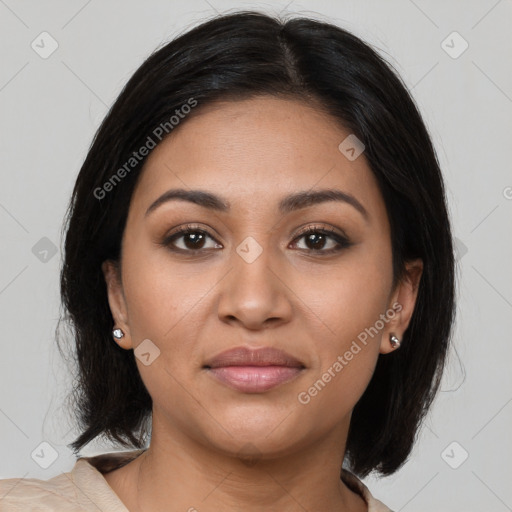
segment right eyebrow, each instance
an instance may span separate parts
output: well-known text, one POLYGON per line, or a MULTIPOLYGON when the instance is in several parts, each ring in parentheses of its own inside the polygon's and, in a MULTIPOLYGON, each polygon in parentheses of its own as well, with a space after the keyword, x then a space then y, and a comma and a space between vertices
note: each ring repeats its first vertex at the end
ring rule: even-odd
POLYGON ((163 194, 152 203, 146 211, 145 216, 147 216, 157 208, 167 202, 174 200, 180 200, 190 202, 206 208, 222 212, 226 212, 229 211, 230 207, 229 203, 218 196, 209 192, 198 190, 170 189, 163 194))

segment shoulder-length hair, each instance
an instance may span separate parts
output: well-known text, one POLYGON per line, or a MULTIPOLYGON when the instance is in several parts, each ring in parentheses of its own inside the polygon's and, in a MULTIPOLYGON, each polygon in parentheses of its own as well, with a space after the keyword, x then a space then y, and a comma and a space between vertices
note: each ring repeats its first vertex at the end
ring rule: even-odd
POLYGON ((159 143, 176 123, 187 123, 187 115, 216 100, 241 100, 264 94, 297 99, 323 109, 365 145, 364 157, 376 178, 386 206, 391 228, 394 285, 403 277, 406 261, 421 257, 424 265, 414 312, 399 351, 379 356, 372 380, 353 410, 346 448, 346 461, 352 471, 362 477, 375 470, 386 476, 402 466, 410 454, 418 430, 438 390, 449 345, 454 317, 455 267, 451 231, 442 176, 433 145, 416 105, 396 72, 370 46, 352 34, 336 26, 306 18, 294 18, 287 21, 253 11, 242 11, 210 19, 156 50, 133 74, 99 127, 78 176, 66 214, 64 258, 61 273, 61 297, 75 341, 77 372, 71 396, 81 433, 70 446, 76 452, 99 435, 128 447, 143 448, 153 403, 139 375, 133 352, 124 350, 111 340, 113 325, 101 263, 107 259, 119 260, 121 242, 133 190, 147 156, 141 156, 140 148, 159 143))

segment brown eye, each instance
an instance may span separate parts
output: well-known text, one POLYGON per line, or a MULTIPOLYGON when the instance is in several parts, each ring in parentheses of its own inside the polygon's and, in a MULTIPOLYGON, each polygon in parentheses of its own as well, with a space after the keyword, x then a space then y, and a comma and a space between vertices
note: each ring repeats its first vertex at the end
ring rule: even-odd
POLYGON ((326 243, 327 236, 321 233, 311 233, 305 236, 305 240, 306 246, 310 249, 314 250, 323 249, 326 243))
POLYGON ((183 235, 182 234, 183 242, 186 248, 194 250, 197 249, 202 248, 205 242, 205 236, 203 233, 195 232, 191 232, 183 235))
POLYGON ((295 240, 294 246, 298 244, 297 240, 304 239, 304 243, 305 247, 298 247, 301 249, 311 252, 316 252, 322 254, 328 254, 339 251, 348 247, 353 244, 347 238, 333 230, 322 228, 309 228, 308 230, 300 234, 295 240))
POLYGON ((204 249, 221 248, 222 246, 216 242, 210 234, 203 230, 192 227, 182 227, 172 234, 165 238, 163 245, 167 246, 172 250, 186 252, 194 252, 204 249), (212 242, 208 248, 208 240, 209 238, 212 242))

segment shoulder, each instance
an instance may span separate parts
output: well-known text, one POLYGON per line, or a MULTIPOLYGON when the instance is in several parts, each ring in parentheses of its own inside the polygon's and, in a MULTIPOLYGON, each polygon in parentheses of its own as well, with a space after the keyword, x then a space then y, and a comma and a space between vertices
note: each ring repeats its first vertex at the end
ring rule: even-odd
POLYGON ((393 512, 392 510, 374 497, 373 496, 367 486, 354 474, 344 469, 342 469, 341 477, 344 483, 351 489, 361 495, 368 505, 368 512, 393 512))
POLYGON ((127 510, 104 478, 103 473, 125 464, 141 453, 142 449, 128 452, 113 452, 91 457, 82 457, 77 460, 71 471, 57 475, 50 479, 46 480, 31 478, 18 478, 0 479, 0 510, 12 512, 56 512, 60 511, 73 512, 85 512, 103 510, 111 512, 127 512, 127 510))
POLYGON ((55 511, 64 510, 72 512, 87 510, 79 505, 77 494, 77 490, 73 483, 72 477, 70 473, 63 473, 48 480, 43 480, 32 478, 13 478, 0 480, 0 509, 12 512, 47 511, 55 511))

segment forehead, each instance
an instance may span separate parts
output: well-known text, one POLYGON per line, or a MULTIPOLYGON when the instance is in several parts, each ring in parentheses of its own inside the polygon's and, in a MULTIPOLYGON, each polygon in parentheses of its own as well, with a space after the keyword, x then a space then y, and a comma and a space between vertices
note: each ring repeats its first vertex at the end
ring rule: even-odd
POLYGON ((383 201, 374 176, 364 157, 364 153, 354 160, 349 160, 338 147, 350 134, 336 119, 306 103, 294 100, 264 96, 242 101, 219 102, 201 107, 191 116, 182 120, 179 126, 154 149, 146 161, 133 196, 131 208, 139 213, 165 191, 172 188, 199 188, 211 191, 228 199, 235 209, 274 207, 283 196, 298 191, 322 188, 337 188, 352 194, 360 200, 373 216, 385 213, 383 201))

